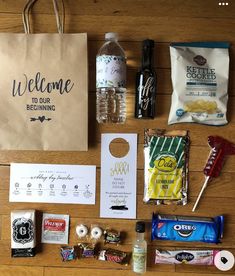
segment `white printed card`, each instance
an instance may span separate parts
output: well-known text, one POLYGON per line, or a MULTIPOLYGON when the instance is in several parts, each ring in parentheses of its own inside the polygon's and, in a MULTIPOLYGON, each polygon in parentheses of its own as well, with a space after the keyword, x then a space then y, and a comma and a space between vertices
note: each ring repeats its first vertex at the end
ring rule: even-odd
POLYGON ((10 169, 10 187, 9 202, 30 202, 53 203, 84 204, 95 204, 96 180, 96 166, 78 165, 63 165, 41 164, 12 163, 10 169))

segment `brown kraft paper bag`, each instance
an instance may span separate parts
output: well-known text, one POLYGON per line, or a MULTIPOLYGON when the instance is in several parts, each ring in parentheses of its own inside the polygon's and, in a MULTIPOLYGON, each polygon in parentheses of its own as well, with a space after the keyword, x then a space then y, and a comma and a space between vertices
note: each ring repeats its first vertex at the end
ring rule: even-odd
POLYGON ((56 0, 53 0, 59 33, 57 34, 30 34, 28 14, 35 0, 31 1, 29 0, 24 11, 24 20, 25 34, 16 34, 0 33, 0 93, 1 97, 0 106, 0 127, 1 131, 0 140, 0 149, 5 150, 49 150, 72 151, 86 151, 88 148, 88 93, 87 34, 63 34, 63 23, 58 13, 58 4, 56 0))

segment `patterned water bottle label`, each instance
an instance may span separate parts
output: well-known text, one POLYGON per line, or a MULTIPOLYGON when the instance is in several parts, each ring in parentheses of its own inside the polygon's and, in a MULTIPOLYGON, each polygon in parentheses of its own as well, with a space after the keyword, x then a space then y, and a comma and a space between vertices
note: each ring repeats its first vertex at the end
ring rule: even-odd
POLYGON ((96 88, 100 88, 115 87, 125 88, 126 86, 126 60, 125 58, 120 56, 107 55, 104 55, 96 57, 96 88))
POLYGON ((137 273, 144 273, 146 269, 146 253, 145 249, 141 248, 138 248, 134 247, 133 254, 133 271, 137 273))

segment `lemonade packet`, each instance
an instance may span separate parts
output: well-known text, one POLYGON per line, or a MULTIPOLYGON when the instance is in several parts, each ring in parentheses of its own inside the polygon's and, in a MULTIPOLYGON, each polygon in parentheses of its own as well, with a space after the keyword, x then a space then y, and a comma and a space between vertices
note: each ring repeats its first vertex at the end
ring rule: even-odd
POLYGON ((185 205, 187 202, 188 176, 188 162, 189 140, 188 131, 173 130, 171 131, 152 129, 145 129, 145 138, 144 149, 145 167, 144 172, 145 178, 144 203, 165 204, 180 204, 185 205))

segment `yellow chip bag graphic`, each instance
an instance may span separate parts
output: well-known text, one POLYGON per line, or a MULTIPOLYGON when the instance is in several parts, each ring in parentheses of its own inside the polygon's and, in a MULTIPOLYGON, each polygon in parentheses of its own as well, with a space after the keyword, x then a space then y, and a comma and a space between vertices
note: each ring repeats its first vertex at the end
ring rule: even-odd
POLYGON ((169 204, 173 203, 182 204, 186 204, 187 200, 187 186, 188 164, 188 158, 189 138, 186 131, 172 131, 168 132, 164 130, 147 129, 145 132, 145 146, 144 150, 145 158, 145 189, 144 202, 148 203, 151 202, 158 204, 169 204))
POLYGON ((211 114, 220 112, 218 108, 217 103, 214 101, 210 101, 202 100, 203 99, 199 100, 191 101, 184 103, 184 108, 185 112, 206 113, 211 114))

